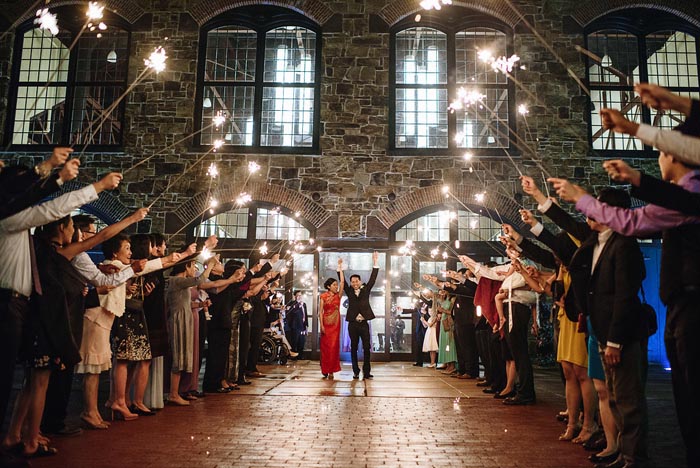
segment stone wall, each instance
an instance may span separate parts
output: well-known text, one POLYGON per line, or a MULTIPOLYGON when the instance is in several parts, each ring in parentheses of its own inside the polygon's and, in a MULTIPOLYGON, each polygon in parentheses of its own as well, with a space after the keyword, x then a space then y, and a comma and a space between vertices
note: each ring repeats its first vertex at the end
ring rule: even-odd
MULTIPOLYGON (((214 153, 169 189, 168 185, 203 154, 191 148, 188 140, 127 174, 118 199, 128 207, 147 205, 157 198, 151 214, 154 229, 165 229, 166 214, 174 212, 196 194, 207 191, 210 181, 205 172, 209 162, 218 162, 221 185, 241 185, 246 178, 246 162, 256 160, 262 167, 261 173, 253 177, 252 182, 274 184, 298 192, 327 210, 337 225, 324 227, 324 235, 331 237, 373 237, 378 231, 372 227, 391 203, 424 187, 446 184, 496 190, 510 198, 518 191, 517 170, 507 158, 479 157, 471 164, 458 157, 387 155, 389 115, 389 23, 415 13, 418 2, 367 0, 321 2, 302 0, 265 2, 304 12, 304 5, 310 9, 309 17, 320 18, 323 35, 320 154, 297 155, 214 153)), ((200 25, 227 5, 245 5, 257 2, 160 1, 152 0, 137 3, 143 11, 130 11, 133 18, 130 82, 143 70, 143 59, 157 45, 164 45, 169 56, 167 71, 144 80, 127 99, 125 145, 123 152, 84 154, 81 181, 88 182, 108 170, 124 170, 195 130, 194 106, 200 25)), ((541 171, 530 156, 540 159, 551 175, 571 178, 594 189, 609 182, 600 167, 601 159, 587 148, 586 97, 561 63, 552 56, 517 16, 499 1, 475 2, 454 2, 453 13, 463 5, 485 13, 490 9, 497 17, 515 24, 514 47, 528 68, 517 72, 516 102, 529 101, 531 110, 526 122, 519 116, 516 123, 519 137, 536 151, 531 155, 527 151, 517 159, 520 167, 540 180, 541 171)), ((524 0, 517 2, 519 10, 578 76, 584 76, 583 61, 573 45, 583 43, 582 28, 576 18, 594 19, 605 11, 606 1, 557 0, 550 2, 524 0)), ((2 42, 0 54, 0 122, 3 135, 13 40, 11 32, 2 42)), ((654 3, 700 23, 700 8, 693 2, 671 0, 654 3)), ((13 8, 5 11, 4 24, 12 24, 32 2, 12 2, 13 8)), ((652 173, 658 173, 655 160, 634 160, 630 162, 652 173)), ((31 162, 37 155, 8 153, 4 156, 23 158, 31 162)), ((413 197, 416 211, 421 208, 421 197, 413 197)), ((619 2, 608 2, 611 7, 618 7, 619 2)))

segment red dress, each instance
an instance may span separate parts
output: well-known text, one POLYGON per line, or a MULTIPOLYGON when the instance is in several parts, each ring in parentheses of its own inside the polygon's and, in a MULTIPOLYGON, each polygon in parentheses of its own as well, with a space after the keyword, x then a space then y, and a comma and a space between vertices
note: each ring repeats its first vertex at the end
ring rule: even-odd
POLYGON ((321 373, 326 374, 333 373, 341 371, 340 360, 339 356, 340 352, 340 332, 341 328, 340 317, 340 294, 334 294, 330 292, 326 292, 320 295, 324 305, 321 314, 321 318, 325 332, 321 335, 320 342, 320 357, 321 373))

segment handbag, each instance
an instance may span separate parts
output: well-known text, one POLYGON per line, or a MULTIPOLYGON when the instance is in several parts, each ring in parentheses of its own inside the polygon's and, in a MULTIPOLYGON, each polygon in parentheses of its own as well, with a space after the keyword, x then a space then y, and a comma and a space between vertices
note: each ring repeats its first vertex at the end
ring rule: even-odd
POLYGON ((453 315, 447 314, 445 319, 442 322, 442 324, 444 331, 449 331, 453 329, 454 324, 454 320, 452 316, 453 315))
POLYGON ((658 322, 657 315, 655 309, 651 305, 647 303, 643 286, 641 288, 642 301, 641 308, 642 317, 644 324, 646 327, 646 336, 650 337, 655 334, 658 330, 658 322))

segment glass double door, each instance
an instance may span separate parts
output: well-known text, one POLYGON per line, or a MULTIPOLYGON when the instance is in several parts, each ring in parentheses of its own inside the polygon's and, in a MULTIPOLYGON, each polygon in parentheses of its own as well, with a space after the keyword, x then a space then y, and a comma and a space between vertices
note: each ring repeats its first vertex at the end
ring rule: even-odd
MULTIPOLYGON (((411 257, 379 253, 379 271, 370 295, 370 303, 376 318, 370 322, 370 332, 372 359, 379 361, 406 361, 414 359, 416 350, 422 348, 422 343, 414 343, 415 328, 420 322, 415 311, 418 300, 413 283, 421 281, 422 274, 441 275, 447 264, 443 261, 418 261, 411 257)), ((323 290, 323 285, 327 278, 337 278, 337 268, 338 258, 343 258, 346 280, 350 284, 350 275, 358 274, 364 284, 369 280, 372 270, 372 252, 324 252, 317 253, 318 274, 314 274, 311 261, 312 255, 300 262, 294 262, 298 267, 294 272, 294 286, 307 291, 307 306, 313 310, 313 318, 309 324, 309 338, 305 344, 311 358, 318 358, 318 329, 319 303, 318 296, 323 290)), ((350 340, 345 319, 347 308, 347 297, 343 296, 341 303, 341 360, 350 361, 350 340)))

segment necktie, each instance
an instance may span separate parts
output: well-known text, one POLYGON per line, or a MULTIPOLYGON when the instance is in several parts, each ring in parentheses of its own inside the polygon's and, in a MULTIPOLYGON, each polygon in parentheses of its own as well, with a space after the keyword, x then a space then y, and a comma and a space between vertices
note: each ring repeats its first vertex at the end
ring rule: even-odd
POLYGON ((35 252, 33 239, 30 232, 28 232, 30 253, 31 265, 32 276, 33 288, 38 295, 42 295, 42 289, 38 269, 35 252))

